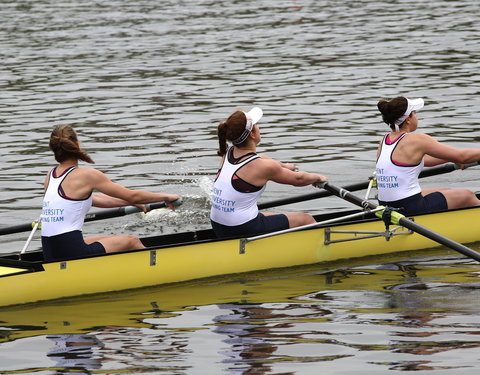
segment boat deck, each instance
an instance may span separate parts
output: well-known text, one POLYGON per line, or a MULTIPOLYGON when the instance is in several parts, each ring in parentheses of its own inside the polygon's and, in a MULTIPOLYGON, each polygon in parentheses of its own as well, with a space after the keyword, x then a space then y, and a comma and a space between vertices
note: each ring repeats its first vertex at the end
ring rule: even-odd
MULTIPOLYGON (((213 242, 231 239, 238 239, 242 237, 236 237, 217 239, 212 229, 205 229, 203 230, 166 234, 141 238, 142 243, 146 246, 147 249, 151 248, 160 249, 173 246, 185 246, 193 244, 199 244, 207 242, 213 242)), ((18 253, 8 253, 0 256, 0 268, 5 266, 5 270, 0 270, 0 277, 5 274, 15 273, 10 271, 16 267, 24 271, 27 269, 38 270, 44 262, 41 249, 23 253, 20 261, 18 253)), ((332 213, 320 214, 314 216, 317 222, 339 218, 350 214, 363 212, 360 210, 356 209, 332 213)), ((373 214, 365 212, 363 221, 373 220, 377 220, 373 214)), ((352 220, 339 220, 338 223, 347 223, 352 222, 352 220)), ((357 223, 359 220, 355 220, 357 223)))

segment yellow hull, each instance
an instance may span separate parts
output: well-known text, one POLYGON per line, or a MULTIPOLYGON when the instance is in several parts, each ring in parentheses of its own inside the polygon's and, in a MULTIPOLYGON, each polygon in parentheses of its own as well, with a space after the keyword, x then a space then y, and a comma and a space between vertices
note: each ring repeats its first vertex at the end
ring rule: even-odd
MULTIPOLYGON (((22 262, 17 265, 2 265, 0 258, 0 284, 2 292, 0 296, 0 306, 5 306, 80 295, 115 291, 204 278, 214 276, 327 262, 336 260, 431 248, 438 244, 418 234, 409 234, 405 229, 402 235, 394 236, 388 241, 383 237, 367 238, 344 242, 334 241, 349 239, 355 236, 349 233, 330 233, 330 243, 325 244, 326 234, 329 230, 356 231, 385 231, 384 222, 377 220, 365 221, 292 232, 256 240, 246 244, 243 254, 241 250, 241 239, 196 241, 165 246, 150 247, 144 250, 50 263, 37 262, 37 270, 25 271, 24 267, 30 262, 22 262)), ((416 222, 458 242, 469 243, 480 240, 479 207, 418 216, 414 218, 416 222)))
MULTIPOLYGON (((242 276, 212 279, 171 285, 160 286, 138 290, 72 298, 27 305, 4 307, 0 312, 0 318, 3 327, 12 327, 7 337, 0 337, 0 342, 36 335, 69 334, 83 334, 93 327, 150 327, 149 318, 164 318, 196 306, 235 303, 247 304, 289 302, 293 296, 298 296, 297 302, 302 303, 301 296, 307 296, 320 290, 357 290, 384 291, 389 286, 405 282, 405 273, 410 271, 401 269, 393 270, 361 268, 361 272, 340 270, 332 271, 317 265, 286 270, 275 270, 242 276)), ((415 266, 415 277, 420 279, 424 278, 433 283, 468 283, 474 281, 480 269, 480 265, 450 266, 421 266, 415 266)), ((391 255, 387 261, 391 262, 400 261, 401 257, 391 255)), ((383 311, 387 313, 392 310, 387 307, 383 311)))

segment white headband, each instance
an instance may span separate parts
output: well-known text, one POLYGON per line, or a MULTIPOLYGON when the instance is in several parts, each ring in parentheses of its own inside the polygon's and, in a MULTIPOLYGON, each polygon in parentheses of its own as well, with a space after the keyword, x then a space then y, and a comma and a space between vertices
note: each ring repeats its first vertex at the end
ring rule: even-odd
POLYGON ((416 111, 424 107, 424 101, 421 97, 416 99, 412 99, 414 100, 407 99, 408 103, 406 112, 401 117, 396 120, 394 124, 396 132, 400 131, 399 127, 407 118, 414 111, 416 111))

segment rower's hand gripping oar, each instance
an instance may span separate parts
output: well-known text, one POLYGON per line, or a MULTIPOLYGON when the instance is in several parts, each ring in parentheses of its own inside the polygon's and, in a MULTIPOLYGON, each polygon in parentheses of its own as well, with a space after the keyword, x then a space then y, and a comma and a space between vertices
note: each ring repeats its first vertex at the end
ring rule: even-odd
MULTIPOLYGON (((320 198, 327 197, 333 194, 324 190, 293 197, 289 197, 268 202, 258 203, 258 209, 265 209, 290 204, 297 203, 320 198)), ((437 166, 426 168, 420 172, 419 178, 423 178, 448 173, 460 169, 460 166, 453 163, 448 163, 437 166)), ((369 182, 365 181, 363 182, 347 185, 343 187, 345 189, 349 191, 356 191, 368 189, 370 184, 375 183, 374 179, 369 182)), ((464 164, 463 169, 479 165, 479 161, 474 163, 464 164)))
MULTIPOLYGON (((105 219, 123 216, 134 213, 141 212, 143 211, 135 206, 124 206, 126 207, 121 207, 103 210, 96 212, 87 213, 85 217, 85 222, 105 219)), ((30 231, 35 226, 38 221, 34 221, 34 222, 7 227, 0 228, 0 235, 4 235, 17 233, 30 231)), ((164 201, 144 205, 147 207, 147 212, 155 209, 167 207, 164 201)), ((174 206, 178 206, 182 204, 182 199, 178 199, 172 202, 174 206)))
MULTIPOLYGON (((410 220, 403 215, 396 211, 390 211, 391 218, 391 222, 396 225, 400 225, 415 232, 456 251, 475 260, 480 262, 480 253, 477 252, 461 244, 446 237, 410 220)), ((358 206, 362 207, 365 209, 374 209, 382 207, 367 200, 364 200, 354 195, 350 192, 342 188, 337 187, 327 182, 323 183, 317 183, 316 186, 322 188, 343 199, 358 206)), ((381 218, 383 211, 380 211, 375 214, 381 218)))
MULTIPOLYGON (((290 204, 331 196, 333 194, 324 190, 295 197, 291 197, 258 204, 258 209, 265 209, 290 204)), ((421 178, 448 173, 461 168, 458 165, 451 163, 446 164, 424 169, 419 176, 421 178)), ((85 221, 97 220, 122 216, 132 212, 125 213, 122 208, 109 210, 105 210, 100 213, 93 213, 87 214, 85 221)), ((0 235, 4 235, 23 232, 31 231, 36 222, 23 224, 6 227, 0 227, 0 235)), ((356 184, 347 185, 343 188, 349 191, 355 191, 367 189, 369 185, 369 182, 356 183, 356 184)), ((479 161, 474 163, 464 164, 463 169, 478 165, 479 165, 479 161)), ((135 212, 140 212, 135 206, 134 208, 135 212)), ((151 204, 162 204, 163 202, 151 204)))
MULTIPOLYGON (((138 207, 134 206, 126 206, 95 212, 87 213, 85 216, 85 222, 105 219, 124 216, 130 214, 143 212, 143 210, 138 207)), ((167 207, 166 203, 163 201, 160 202, 145 204, 146 210, 148 212, 154 210, 154 209, 165 208, 167 207)), ((175 207, 180 206, 183 202, 181 198, 180 198, 172 202, 175 207)))

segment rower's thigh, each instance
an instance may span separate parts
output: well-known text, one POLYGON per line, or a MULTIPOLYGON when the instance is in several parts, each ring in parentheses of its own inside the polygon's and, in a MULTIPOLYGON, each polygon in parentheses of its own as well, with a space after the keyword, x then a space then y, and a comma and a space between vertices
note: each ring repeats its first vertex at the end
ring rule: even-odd
POLYGON ((426 189, 422 189, 421 193, 423 196, 427 195, 431 193, 437 192, 441 192, 445 197, 445 192, 452 190, 454 189, 450 188, 428 188, 426 189))
POLYGON ((479 205, 480 202, 476 196, 473 192, 467 189, 450 189, 441 191, 441 192, 445 197, 447 201, 448 208, 451 209, 472 206, 479 205))
POLYGON ((285 214, 287 217, 289 221, 289 227, 292 228, 304 225, 315 223, 315 222, 314 218, 310 215, 306 213, 298 212, 290 212, 292 213, 287 213, 285 214))

